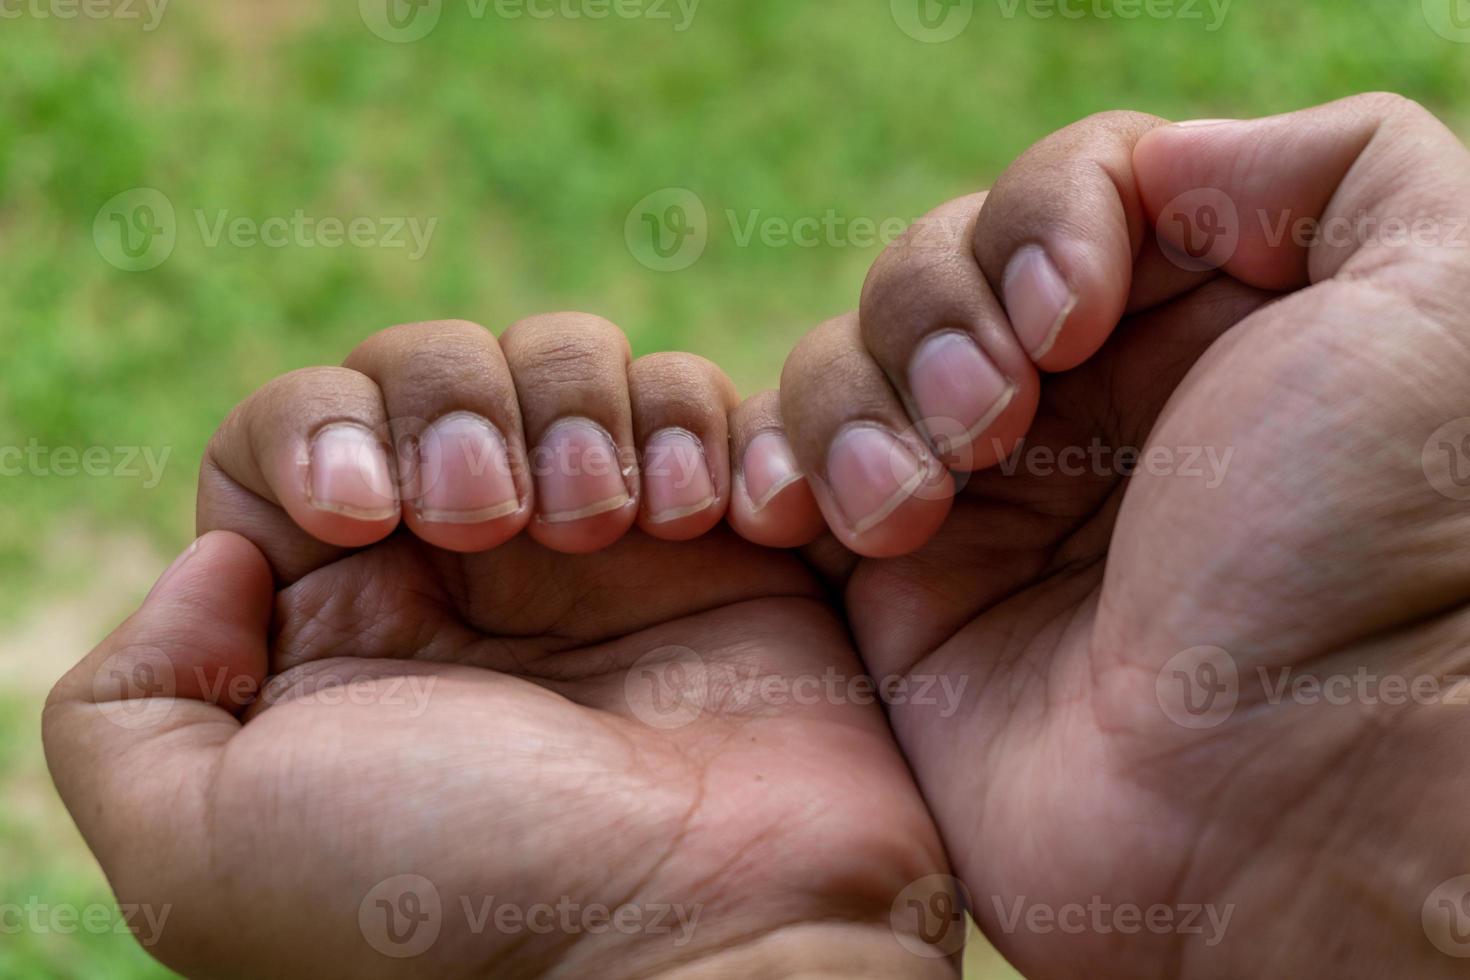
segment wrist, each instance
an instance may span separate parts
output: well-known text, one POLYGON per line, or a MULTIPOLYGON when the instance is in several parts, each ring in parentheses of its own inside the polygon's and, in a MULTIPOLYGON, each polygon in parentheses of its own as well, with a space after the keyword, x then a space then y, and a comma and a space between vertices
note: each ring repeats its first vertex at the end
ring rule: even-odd
POLYGON ((1194 945, 1183 959, 1182 977, 1250 974, 1420 977, 1461 976, 1470 951, 1470 876, 1470 826, 1462 817, 1470 800, 1470 775, 1458 760, 1470 735, 1470 713, 1452 703, 1406 705, 1381 713, 1355 705, 1331 710, 1360 711, 1360 717, 1320 716, 1312 719, 1318 731, 1334 733, 1319 743, 1319 759, 1307 770, 1318 774, 1309 792, 1306 772, 1299 805, 1271 813, 1246 811, 1258 831, 1234 874, 1222 875, 1218 893, 1235 914, 1224 942, 1213 950, 1194 945))

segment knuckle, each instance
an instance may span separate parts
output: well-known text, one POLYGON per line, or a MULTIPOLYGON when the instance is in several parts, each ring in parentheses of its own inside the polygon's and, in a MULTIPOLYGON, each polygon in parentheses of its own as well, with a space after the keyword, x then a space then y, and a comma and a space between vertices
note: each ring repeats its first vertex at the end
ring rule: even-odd
POLYGON ((459 335, 432 346, 409 350, 392 372, 398 376, 397 383, 391 386, 401 392, 405 384, 416 393, 426 393, 454 401, 466 385, 487 386, 494 381, 493 368, 486 356, 487 349, 483 339, 459 335))
POLYGON ((723 373, 712 361, 697 355, 679 352, 661 352, 643 356, 632 362, 628 370, 629 386, 644 395, 658 395, 659 389, 672 387, 691 392, 698 392, 707 399, 724 378, 723 373))
POLYGON ((799 340, 788 355, 781 373, 780 386, 783 396, 798 393, 810 383, 811 379, 820 376, 821 366, 831 345, 829 321, 812 330, 799 340))
POLYGON ((470 320, 452 319, 425 321, 396 325, 380 331, 367 339, 363 344, 368 344, 407 341, 411 342, 434 341, 459 337, 468 337, 479 338, 488 333, 485 327, 470 320))
POLYGON ((971 246, 988 193, 982 192, 948 201, 914 223, 904 235, 877 258, 864 283, 859 307, 863 336, 874 336, 870 331, 886 332, 887 327, 897 322, 912 323, 937 315, 962 315, 972 302, 976 286, 976 259, 971 246))
POLYGON ((1078 124, 1078 128, 1090 133, 1130 133, 1156 126, 1163 121, 1160 117, 1132 110, 1105 110, 1087 116, 1078 124))
POLYGON ((1388 91, 1376 91, 1358 95, 1350 98, 1348 102, 1366 114, 1378 118, 1388 118, 1401 116, 1438 118, 1416 100, 1399 93, 1388 91))
POLYGON ((718 395, 711 384, 710 363, 692 355, 674 354, 653 354, 635 361, 629 371, 630 392, 635 409, 668 413, 687 418, 710 417, 722 413, 723 405, 717 404, 718 395))
POLYGON ((507 352, 524 348, 534 350, 542 347, 559 345, 565 340, 576 338, 599 347, 610 347, 620 351, 625 362, 631 358, 629 343, 621 328, 601 316, 586 313, 564 312, 537 315, 520 320, 507 329, 501 341, 507 352))
POLYGON ((383 329, 365 339, 349 355, 343 366, 368 371, 380 371, 392 368, 396 358, 409 357, 423 351, 444 351, 446 355, 481 350, 491 335, 483 326, 466 320, 450 319, 397 325, 383 329))
POLYGON ((470 335, 478 337, 489 333, 486 327, 476 322, 458 318, 450 318, 409 326, 416 326, 432 328, 442 332, 454 335, 470 335))
POLYGON ((858 398, 873 378, 882 375, 861 344, 854 328, 854 317, 850 314, 826 322, 809 333, 792 352, 783 370, 781 384, 784 398, 789 394, 799 398, 805 393, 815 391, 850 390, 858 398))
POLYGON ((751 396, 737 406, 731 415, 732 429, 750 435, 767 428, 781 427, 780 392, 774 389, 767 389, 751 396))
POLYGON ((609 375, 608 369, 613 362, 605 345, 584 337, 560 335, 539 338, 533 343, 517 351, 516 371, 518 375, 532 384, 558 386, 581 386, 605 380, 609 375))
POLYGON ((374 381, 360 372, 344 367, 310 367, 293 371, 270 382, 247 401, 245 406, 253 415, 257 410, 272 414, 290 410, 310 415, 329 415, 345 407, 357 409, 369 398, 376 399, 381 396, 374 381))
POLYGON ((976 277, 967 243, 963 248, 931 248, 885 253, 872 268, 862 290, 859 313, 862 335, 867 338, 884 335, 900 324, 921 324, 948 318, 967 318, 975 300, 976 277))
POLYGON ((924 215, 909 226, 900 237, 881 254, 874 267, 890 266, 900 273, 941 260, 951 260, 964 252, 987 193, 980 192, 948 201, 924 215))

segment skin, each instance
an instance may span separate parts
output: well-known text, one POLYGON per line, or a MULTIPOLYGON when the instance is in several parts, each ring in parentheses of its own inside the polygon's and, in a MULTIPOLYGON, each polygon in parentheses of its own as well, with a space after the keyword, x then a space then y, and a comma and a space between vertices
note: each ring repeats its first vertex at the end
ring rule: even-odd
MULTIPOLYGON (((810 542, 818 513, 833 533, 793 558, 716 531, 685 545, 655 540, 630 505, 552 534, 535 526, 535 488, 484 549, 459 558, 402 530, 398 513, 360 526, 312 513, 291 495, 293 446, 331 418, 378 424, 361 383, 342 377, 345 402, 323 407, 322 380, 266 395, 225 426, 201 487, 201 527, 243 531, 211 534, 129 622, 60 685, 47 714, 47 747, 61 792, 124 897, 193 896, 163 958, 201 974, 313 964, 385 976, 405 967, 364 950, 355 910, 376 881, 413 869, 444 893, 656 897, 709 904, 695 950, 670 950, 667 936, 517 938, 503 946, 452 930, 414 965, 522 976, 626 969, 628 975, 940 975, 953 963, 902 953, 886 911, 910 883, 945 862, 877 713, 852 704, 750 711, 704 696, 696 720, 670 732, 639 719, 627 683, 650 650, 685 645, 709 668, 759 660, 759 677, 854 669, 848 634, 870 675, 966 681, 959 711, 895 703, 888 717, 977 919, 1027 976, 1454 975, 1435 889, 1470 869, 1458 804, 1470 793, 1459 757, 1470 723, 1453 703, 1272 700, 1259 672, 1445 678, 1464 673, 1462 507, 1434 450, 1437 429, 1463 416, 1470 250, 1451 237, 1470 200, 1470 157, 1429 113, 1395 96, 1364 96, 1284 118, 1184 128, 1133 113, 1096 116, 1038 143, 985 195, 946 204, 874 266, 858 313, 818 327, 787 361, 778 406, 768 394, 728 413, 729 480, 707 515, 768 546, 810 542), (188 685, 198 663, 250 679, 343 671, 373 691, 373 671, 438 679, 427 716, 289 701, 237 715, 188 685), (936 332, 968 336, 1012 387, 988 424, 943 441, 913 363, 936 332), (1216 485, 1185 472, 998 465, 1024 446, 1232 451, 1216 485), (879 468, 833 467, 835 443, 854 428, 880 433, 918 477, 873 521, 854 521, 850 506, 879 468), (115 657, 153 656, 184 697, 165 726, 118 735, 115 657), (1090 906, 1209 907, 1224 929, 1039 926, 1024 910, 1090 906), (1302 241, 1268 234, 1282 218, 1426 221, 1445 235, 1428 243, 1302 241), (742 489, 742 457, 758 432, 785 434, 806 477, 759 511, 742 489), (1179 253, 1204 188, 1235 209, 1234 231, 1193 259, 1179 253), (1067 295, 1055 332, 1036 326, 1040 277, 1011 274, 1028 248, 1047 254, 1067 295), (1201 722, 1181 699, 1228 667, 1239 703, 1201 722)), ((632 409, 657 393, 621 390, 602 325, 556 321, 511 329, 506 375, 484 358, 475 384, 377 382, 379 391, 517 392, 520 422, 483 405, 511 443, 534 445, 559 412, 589 416, 623 446, 643 434, 632 409)), ((680 426, 711 439, 729 396, 707 369, 690 367, 680 426)))
MULTIPOLYGON (((596 317, 559 315, 516 324, 502 340, 463 322, 398 328, 368 340, 341 368, 297 372, 260 391, 230 417, 210 447, 199 495, 201 540, 161 581, 142 609, 59 685, 45 713, 45 743, 58 786, 123 902, 172 908, 155 955, 187 976, 955 976, 954 948, 929 948, 902 897, 922 904, 948 899, 947 860, 878 705, 770 698, 808 678, 862 676, 841 622, 808 569, 790 553, 756 547, 717 525, 728 501, 728 381, 706 361, 663 355, 628 365, 623 335, 596 317), (296 459, 323 426, 354 422, 369 430, 466 410, 495 421, 515 453, 559 417, 579 414, 639 450, 648 434, 671 426, 704 436, 721 494, 691 543, 659 539, 639 525, 640 500, 580 522, 537 528, 539 474, 527 482, 526 506, 485 526, 424 527, 399 515, 354 517, 314 507, 296 459), (561 903, 643 913, 650 929, 608 929, 606 920, 538 928, 486 925, 485 911, 561 903), (385 911, 432 914, 439 931, 425 950, 386 943, 385 911), (683 915, 652 928, 661 907, 683 915)), ((807 496, 782 513, 815 518, 808 490, 795 483, 785 493, 807 496)), ((760 430, 758 405, 736 420, 741 433, 760 430)), ((649 530, 679 540, 691 530, 665 521, 649 530)))
POLYGON ((1470 564, 1462 547, 1465 505, 1434 486, 1454 488, 1436 429, 1467 415, 1470 313, 1470 155, 1433 116, 1403 99, 1375 94, 1276 119, 1185 127, 1126 112, 1091 118, 1049 138, 1022 157, 988 195, 946 205, 954 251, 897 244, 870 275, 860 314, 819 327, 792 356, 783 378, 782 405, 792 442, 841 541, 866 557, 831 562, 860 652, 872 673, 970 678, 973 695, 956 715, 896 704, 890 715, 984 930, 1028 977, 1440 976, 1462 974, 1464 961, 1435 948, 1450 935, 1436 888, 1470 868, 1460 805, 1470 789, 1460 758, 1470 721, 1454 699, 1270 697, 1280 676, 1418 678, 1447 692, 1462 673, 1470 564), (916 495, 867 535, 853 534, 820 489, 833 436, 856 422, 912 437, 905 361, 928 333, 957 327, 979 338, 1020 389, 971 458, 1009 454, 1020 431, 1031 446, 1234 450, 1219 484, 1179 466, 1122 478, 1107 463, 1061 472, 1051 463, 968 474, 954 499, 916 495), (1031 360, 1012 314, 1034 298, 1006 292, 1007 266, 1020 249, 1038 244, 1055 258, 1076 303, 1046 356, 1031 360), (1213 908, 1229 927, 1192 933, 1105 916, 1068 929, 1016 912, 1089 906, 1096 899, 1116 905, 1213 908), (1196 264, 1163 251, 1192 209, 1200 187, 1237 209, 1233 230, 1196 264), (1359 220, 1423 222, 1420 243, 1341 232, 1359 220), (1321 219, 1336 235, 1317 244, 1270 236, 1282 217, 1321 219), (1203 705, 1229 669, 1239 699, 1202 718, 1183 711, 1186 692, 1203 705))

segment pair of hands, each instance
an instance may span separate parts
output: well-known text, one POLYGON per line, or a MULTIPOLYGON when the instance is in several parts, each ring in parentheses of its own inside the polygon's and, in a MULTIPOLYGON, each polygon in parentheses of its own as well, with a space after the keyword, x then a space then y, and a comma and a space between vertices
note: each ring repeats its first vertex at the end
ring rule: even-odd
POLYGON ((1456 973, 1470 848, 1457 814, 1470 785, 1456 757, 1470 726, 1453 697, 1312 699, 1275 678, 1452 678, 1461 668, 1470 567, 1461 463, 1470 368, 1470 155, 1429 113, 1395 96, 1366 96, 1271 120, 1178 125, 1129 112, 1092 117, 1037 144, 989 192, 943 205, 879 258, 857 312, 818 327, 788 359, 780 390, 737 405, 725 376, 705 361, 667 354, 632 362, 616 328, 592 317, 536 317, 495 338, 463 323, 394 328, 367 341, 342 367, 286 375, 242 404, 212 441, 201 479, 198 541, 164 576, 141 608, 57 686, 44 716, 47 754, 60 791, 122 901, 172 907, 156 956, 187 975, 953 976, 962 933, 957 892, 999 947, 1030 977, 1456 973), (887 718, 863 678, 885 682, 887 718))

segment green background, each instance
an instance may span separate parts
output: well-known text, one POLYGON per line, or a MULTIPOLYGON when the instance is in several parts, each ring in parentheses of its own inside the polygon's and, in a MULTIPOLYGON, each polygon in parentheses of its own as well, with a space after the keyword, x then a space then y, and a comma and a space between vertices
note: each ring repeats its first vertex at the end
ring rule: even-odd
MULTIPOLYGON (((0 903, 84 906, 108 900, 104 883, 51 793, 37 739, 39 701, 49 683, 119 619, 191 533, 194 476, 204 441, 232 405, 273 376, 304 365, 339 362, 359 339, 391 323, 455 316, 500 329, 524 315, 558 308, 597 311, 623 326, 637 353, 686 348, 721 362, 747 394, 774 383, 791 343, 816 321, 852 307, 879 245, 853 230, 913 219, 944 200, 985 187, 1030 142, 1093 111, 1127 107, 1174 117, 1264 115, 1371 89, 1392 89, 1422 100, 1461 132, 1470 131, 1470 48, 1435 31, 1455 8, 1470 22, 1468 0, 1233 0, 1219 18, 1221 0, 1152 0, 1152 18, 1141 0, 1064 0, 1081 17, 1043 16, 1054 4, 977 0, 965 29, 943 44, 910 36, 888 0, 702 0, 684 31, 676 5, 668 18, 508 18, 475 0, 444 0, 441 19, 423 40, 394 44, 371 31, 356 0, 318 4, 295 0, 168 4, 153 30, 143 0, 130 7, 139 17, 61 18, 69 0, 0 0, 0 403, 0 447, 102 448, 119 464, 130 446, 169 455, 161 484, 122 472, 66 477, 43 465, 0 480, 0 903), (221 212, 258 222, 299 212, 312 218, 435 221, 427 252, 300 241, 282 248, 209 240, 221 212), (705 251, 681 272, 651 270, 624 233, 632 209, 647 196, 670 186, 690 190, 707 212, 705 251), (106 202, 137 187, 157 190, 173 210, 174 250, 155 269, 124 271, 106 202), (812 247, 742 239, 746 224, 815 218, 837 228, 812 247)), ((164 976, 125 935, 0 932, 0 976, 164 976)), ((971 951, 973 976, 1007 976, 978 942, 971 951)), ((597 0, 552 0, 554 10, 592 11, 597 0)))

